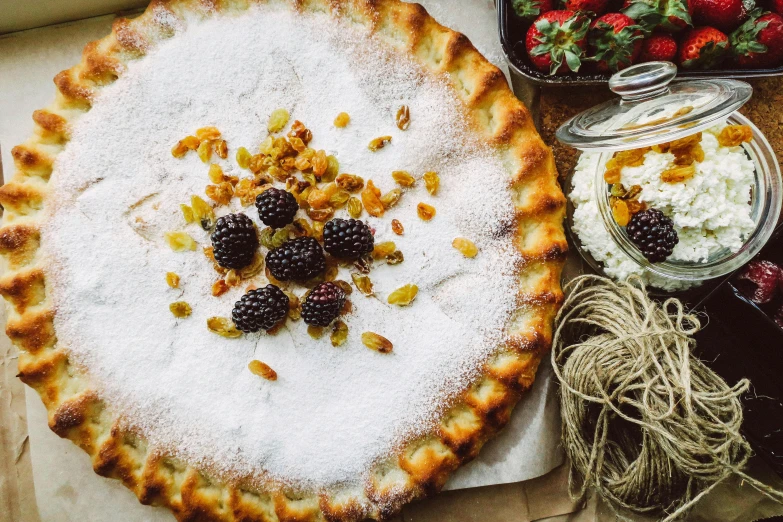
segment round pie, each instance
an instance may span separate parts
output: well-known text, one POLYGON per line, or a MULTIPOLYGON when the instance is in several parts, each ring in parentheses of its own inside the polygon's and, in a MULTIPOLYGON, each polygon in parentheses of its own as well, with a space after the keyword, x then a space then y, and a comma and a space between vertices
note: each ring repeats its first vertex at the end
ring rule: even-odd
POLYGON ((393 0, 313 0, 274 2, 172 0, 153 2, 139 18, 117 20, 110 35, 85 47, 82 63, 56 76, 58 95, 52 106, 35 112, 36 134, 12 151, 18 172, 0 191, 4 212, 0 240, 5 267, 0 292, 9 302, 7 333, 20 349, 19 374, 45 401, 52 430, 82 447, 91 457, 96 473, 122 480, 143 503, 166 506, 181 520, 348 521, 389 518, 406 502, 437 492, 456 468, 476 456, 483 444, 505 424, 515 404, 532 383, 539 361, 550 345, 552 320, 562 296, 558 283, 566 246, 561 224, 564 206, 551 153, 538 136, 528 112, 509 90, 504 75, 477 52, 467 38, 436 23, 421 6, 393 0))

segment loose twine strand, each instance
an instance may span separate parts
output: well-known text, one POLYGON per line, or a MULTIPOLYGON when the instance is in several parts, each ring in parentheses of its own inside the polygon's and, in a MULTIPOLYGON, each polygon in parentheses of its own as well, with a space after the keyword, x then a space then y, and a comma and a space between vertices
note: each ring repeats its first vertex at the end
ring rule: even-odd
POLYGON ((732 387, 690 353, 695 341, 691 336, 702 327, 697 316, 685 312, 681 301, 671 298, 660 304, 649 299, 643 281, 635 276, 617 284, 606 278, 586 275, 572 280, 565 288, 568 296, 557 317, 552 353, 554 371, 561 385, 562 440, 571 464, 569 487, 571 495, 582 498, 591 487, 623 518, 623 511, 658 516, 669 522, 681 517, 701 498, 732 474, 736 474, 768 497, 783 504, 783 494, 742 472, 753 451, 740 432, 743 414, 739 398, 750 386, 745 378, 732 387))

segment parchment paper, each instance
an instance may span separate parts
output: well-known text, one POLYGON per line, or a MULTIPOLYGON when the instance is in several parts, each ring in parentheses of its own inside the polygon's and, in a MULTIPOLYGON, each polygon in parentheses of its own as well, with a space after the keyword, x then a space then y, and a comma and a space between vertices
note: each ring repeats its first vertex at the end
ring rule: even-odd
MULTIPOLYGON (((31 465, 38 508, 42 521, 170 521, 174 519, 167 511, 140 505, 134 496, 117 481, 105 479, 94 474, 88 456, 69 441, 58 438, 47 428, 47 413, 36 393, 27 389, 26 404, 31 465)), ((34 110, 48 105, 54 95, 52 79, 57 72, 78 62, 84 44, 109 33, 113 17, 109 16, 13 34, 0 38, 0 142, 6 178, 12 176, 13 164, 10 152, 12 146, 25 140, 32 131, 31 115, 34 110)), ((551 384, 551 369, 546 361, 541 367, 534 387, 516 409, 509 425, 500 436, 486 446, 477 460, 457 472, 447 486, 450 490, 522 481, 545 474, 563 461, 557 445, 559 440, 559 413, 551 384)), ((427 0, 420 2, 442 23, 467 34, 477 48, 507 73, 498 42, 494 6, 491 0, 427 0)), ((2 342, 8 344, 8 339, 3 336, 2 342)))

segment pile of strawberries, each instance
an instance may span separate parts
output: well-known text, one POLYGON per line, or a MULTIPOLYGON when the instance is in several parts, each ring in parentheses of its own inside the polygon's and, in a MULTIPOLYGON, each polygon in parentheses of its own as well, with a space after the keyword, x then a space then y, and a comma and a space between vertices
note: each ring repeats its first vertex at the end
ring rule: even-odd
POLYGON ((686 69, 711 69, 720 66, 749 69, 772 68, 783 65, 783 0, 766 0, 766 9, 752 5, 753 0, 625 0, 622 5, 612 5, 616 0, 511 0, 517 16, 532 21, 525 38, 526 50, 535 68, 552 75, 583 71, 604 73, 615 72, 635 63, 650 61, 671 61, 686 69))

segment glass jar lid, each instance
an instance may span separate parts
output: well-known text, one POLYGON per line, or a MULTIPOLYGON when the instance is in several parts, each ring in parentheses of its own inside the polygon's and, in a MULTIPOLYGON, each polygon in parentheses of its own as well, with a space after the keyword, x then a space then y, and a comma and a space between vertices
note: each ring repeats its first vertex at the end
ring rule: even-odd
POLYGON ((556 135, 561 142, 581 150, 596 149, 611 151, 640 148, 685 137, 707 128, 734 112, 749 100, 752 94, 752 87, 745 82, 719 78, 671 82, 675 79, 677 67, 669 62, 646 62, 629 67, 613 75, 609 81, 609 88, 620 96, 576 115, 558 129, 556 135))

